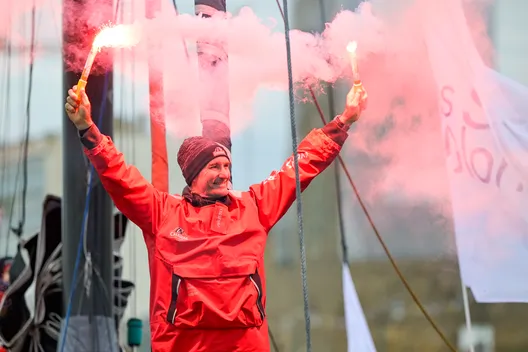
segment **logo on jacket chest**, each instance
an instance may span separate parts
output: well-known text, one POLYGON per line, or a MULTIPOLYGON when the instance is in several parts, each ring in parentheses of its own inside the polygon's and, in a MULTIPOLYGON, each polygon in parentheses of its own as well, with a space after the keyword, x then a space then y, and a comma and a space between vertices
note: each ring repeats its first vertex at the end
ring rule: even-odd
POLYGON ((170 232, 169 237, 174 238, 176 238, 182 240, 188 240, 188 237, 184 230, 180 227, 177 227, 177 228, 170 232))

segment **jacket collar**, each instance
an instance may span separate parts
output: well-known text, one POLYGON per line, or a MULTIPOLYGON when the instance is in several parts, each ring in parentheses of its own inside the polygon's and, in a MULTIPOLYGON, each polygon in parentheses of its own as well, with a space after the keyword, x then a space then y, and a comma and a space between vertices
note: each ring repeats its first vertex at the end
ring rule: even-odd
POLYGON ((231 204, 231 199, 227 196, 217 199, 211 199, 203 197, 197 194, 191 192, 190 188, 187 186, 183 189, 182 195, 192 206, 199 207, 215 204, 218 202, 228 206, 231 204))

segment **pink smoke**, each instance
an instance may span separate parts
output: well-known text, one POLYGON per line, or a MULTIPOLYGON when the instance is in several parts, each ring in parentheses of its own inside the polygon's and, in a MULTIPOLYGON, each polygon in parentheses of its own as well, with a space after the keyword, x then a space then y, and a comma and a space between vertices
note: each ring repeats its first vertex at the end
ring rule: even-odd
MULTIPOLYGON (((347 145, 347 154, 367 154, 384 162, 363 170, 354 170, 354 165, 348 164, 353 173, 368 175, 360 188, 372 201, 380 194, 396 189, 410 198, 442 200, 449 197, 445 164, 445 142, 442 137, 438 113, 438 93, 433 79, 415 4, 376 1, 363 4, 357 11, 341 11, 327 24, 323 33, 309 33, 296 30, 291 31, 293 70, 298 99, 304 101, 306 88, 310 86, 320 95, 322 81, 337 84, 348 84, 351 74, 345 47, 350 40, 358 41, 359 67, 364 84, 369 93, 369 108, 352 132, 347 145)), ((143 28, 142 42, 132 49, 139 63, 145 63, 152 56, 154 68, 164 74, 165 103, 169 133, 178 137, 190 135, 199 130, 198 101, 202 87, 199 83, 195 42, 204 41, 223 47, 229 56, 230 121, 233 133, 239 133, 252 122, 252 103, 258 88, 265 88, 286 91, 288 86, 284 35, 274 21, 258 18, 250 8, 243 8, 239 13, 210 19, 164 12, 151 21, 135 16, 135 22, 143 28)), ((81 9, 74 7, 65 10, 70 14, 65 24, 67 31, 75 40, 65 48, 70 69, 81 71, 96 31, 105 19, 113 15, 113 8, 100 6, 95 0, 91 0, 81 9)), ((467 11, 468 23, 484 58, 493 58, 491 46, 486 34, 482 6, 470 2, 467 11)), ((107 69, 110 62, 112 50, 104 50, 98 58, 100 66, 94 67, 94 74, 107 69)), ((31 0, 22 0, 18 13, 23 14, 31 9, 31 0)), ((7 18, 0 18, 0 35, 6 31, 7 18)), ((204 72, 213 81, 218 80, 214 70, 204 72)), ((37 0, 37 6, 42 6, 43 0, 37 0)))

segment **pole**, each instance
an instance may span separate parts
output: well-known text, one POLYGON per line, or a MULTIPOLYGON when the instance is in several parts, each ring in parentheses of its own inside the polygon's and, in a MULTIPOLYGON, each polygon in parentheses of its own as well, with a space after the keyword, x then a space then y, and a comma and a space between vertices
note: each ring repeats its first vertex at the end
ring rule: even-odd
MULTIPOLYGON (((150 43, 154 50, 149 50, 150 54, 148 60, 149 84, 149 101, 150 117, 151 139, 151 176, 153 186, 159 190, 165 192, 169 191, 169 174, 166 137, 166 127, 164 107, 164 99, 163 78, 162 73, 160 68, 156 68, 153 63, 160 51, 153 48, 158 44, 150 43)), ((145 0, 146 12, 146 17, 150 19, 155 17, 156 13, 161 11, 161 0, 145 0)))
MULTIPOLYGON (((92 267, 86 267, 85 255, 81 255, 77 282, 72 282, 78 247, 81 236, 87 186, 88 165, 85 161, 77 130, 63 113, 63 189, 62 212, 62 240, 63 300, 66 314, 68 301, 71 290, 75 286, 65 343, 63 351, 116 351, 118 347, 113 314, 113 205, 94 171, 91 191, 88 220, 85 236, 86 252, 91 258, 92 267), (85 277, 91 278, 90 285, 86 285, 85 277)), ((87 33, 96 34, 97 27, 91 28, 81 20, 87 18, 86 14, 95 9, 100 13, 101 24, 112 20, 112 0, 97 0, 91 3, 90 9, 82 9, 85 4, 83 0, 63 0, 63 37, 64 57, 63 90, 65 99, 69 88, 76 84, 81 73, 68 71, 67 63, 69 53, 80 49, 87 55, 93 38, 87 38, 87 33)), ((102 133, 109 136, 113 136, 113 111, 111 95, 113 84, 113 75, 111 71, 106 76, 93 71, 85 91, 91 100, 93 118, 102 133), (100 117, 102 105, 106 105, 103 113, 100 117)), ((98 58, 102 57, 105 53, 99 53, 98 58)), ((98 67, 96 58, 94 69, 98 67)))
POLYGON ((475 352, 475 345, 473 332, 472 328, 472 324, 470 311, 470 307, 468 295, 467 288, 463 281, 461 275, 461 283, 463 303, 465 319, 466 328, 468 332, 469 339, 469 343, 468 352, 475 352))
MULTIPOLYGON (((229 115, 230 111, 229 84, 228 55, 227 48, 222 45, 213 44, 206 41, 198 41, 197 46, 199 69, 200 84, 199 93, 200 117, 202 124, 202 135, 224 145, 230 150, 232 145, 230 133, 230 119, 229 115)), ((207 18, 226 12, 227 9, 226 0, 195 0, 195 15, 207 18)))
MULTIPOLYGON (((205 41, 198 41, 197 46, 200 82, 199 95, 199 102, 200 118, 202 125, 202 136, 203 136, 223 145, 232 151, 232 144, 230 126, 230 108, 229 85, 228 55, 227 48, 220 45, 212 44, 205 41)), ((227 7, 226 0, 195 0, 195 15, 208 18, 227 11, 227 7)), ((233 177, 231 172, 230 187, 232 187, 233 177)))

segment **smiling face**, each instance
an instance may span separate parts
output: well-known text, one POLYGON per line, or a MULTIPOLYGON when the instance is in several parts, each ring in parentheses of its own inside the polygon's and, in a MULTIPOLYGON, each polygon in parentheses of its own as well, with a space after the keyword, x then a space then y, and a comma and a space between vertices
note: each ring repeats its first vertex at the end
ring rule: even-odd
POLYGON ((228 187, 230 176, 230 167, 231 163, 227 157, 223 156, 212 159, 205 167, 204 167, 193 181, 191 187, 192 192, 209 199, 217 199, 226 196, 229 192, 228 187))

